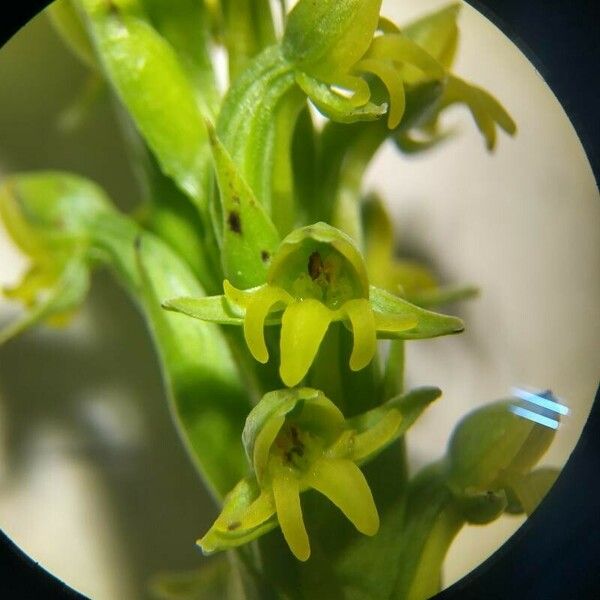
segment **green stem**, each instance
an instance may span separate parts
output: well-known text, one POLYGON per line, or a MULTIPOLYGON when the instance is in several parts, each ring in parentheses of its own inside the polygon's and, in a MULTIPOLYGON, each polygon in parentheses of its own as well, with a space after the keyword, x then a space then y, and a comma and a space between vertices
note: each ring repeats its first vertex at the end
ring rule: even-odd
POLYGON ((405 344, 404 340, 390 340, 389 351, 386 363, 383 384, 383 392, 382 396, 384 401, 403 393, 404 389, 405 353, 405 344))
POLYGON ((464 518, 457 508, 454 500, 445 483, 444 469, 441 463, 436 463, 426 468, 415 477, 409 486, 402 536, 403 541, 398 556, 400 568, 391 598, 399 600, 425 600, 440 591, 442 583, 442 568, 444 559, 451 544, 465 522, 464 518))

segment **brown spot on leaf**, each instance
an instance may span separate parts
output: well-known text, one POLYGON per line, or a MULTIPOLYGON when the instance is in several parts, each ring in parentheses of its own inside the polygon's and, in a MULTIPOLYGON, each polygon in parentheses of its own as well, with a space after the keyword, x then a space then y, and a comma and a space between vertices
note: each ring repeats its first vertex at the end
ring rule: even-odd
POLYGON ((242 225, 239 213, 236 211, 231 211, 228 216, 228 225, 230 230, 235 233, 241 234, 242 230, 242 225))
POLYGON ((269 261, 271 256, 269 251, 264 250, 262 251, 261 252, 261 257, 262 261, 266 263, 267 262, 269 261))
POLYGON ((237 521, 235 521, 230 523, 229 523, 227 527, 228 530, 231 531, 238 529, 241 526, 241 522, 237 521))

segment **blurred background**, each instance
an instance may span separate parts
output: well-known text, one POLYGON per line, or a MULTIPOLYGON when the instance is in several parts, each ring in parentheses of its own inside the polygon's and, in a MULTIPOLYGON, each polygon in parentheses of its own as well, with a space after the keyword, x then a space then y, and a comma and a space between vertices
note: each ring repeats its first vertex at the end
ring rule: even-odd
MULTIPOLYGON (((475 284, 481 288, 480 298, 452 307, 468 324, 464 335, 408 344, 408 385, 439 385, 445 393, 411 430, 408 439, 412 471, 439 457, 457 420, 474 407, 508 395, 515 384, 553 390, 571 409, 543 463, 562 467, 579 437, 598 385, 600 265, 600 199, 586 156, 565 113, 533 66, 505 36, 465 3, 460 20, 461 42, 455 73, 491 91, 513 115, 520 129, 514 141, 501 135, 496 153, 488 155, 467 111, 458 107, 447 114, 445 124, 456 131, 456 137, 428 154, 408 159, 385 147, 370 172, 365 186, 381 191, 394 214, 400 252, 427 259, 447 282, 475 284)), ((0 526, 26 553, 73 587, 94 598, 147 598, 147 582, 157 571, 190 569, 204 561, 194 543, 217 514, 172 427, 154 353, 144 326, 134 307, 106 273, 97 273, 87 305, 65 331, 39 327, 0 349, 0 526)), ((0 50, 0 173, 52 168, 72 171, 95 179, 124 210, 134 207, 139 197, 108 99, 100 99, 78 129, 65 131, 65 109, 85 84, 86 74, 40 15, 0 50)), ((446 565, 446 585, 464 575, 498 548, 522 524, 522 518, 506 517, 486 527, 466 527, 452 547, 446 565)), ((401 23, 446 4, 436 0, 384 1, 384 14, 401 23)), ((16 283, 26 264, 0 229, 0 285, 16 283)), ((0 298, 0 325, 17 314, 18 307, 0 298)))

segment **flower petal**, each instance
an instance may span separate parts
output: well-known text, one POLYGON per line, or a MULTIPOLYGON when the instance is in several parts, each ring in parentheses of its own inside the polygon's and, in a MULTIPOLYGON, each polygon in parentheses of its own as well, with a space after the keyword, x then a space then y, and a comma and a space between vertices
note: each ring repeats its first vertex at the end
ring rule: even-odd
POLYGON ((390 100, 390 105, 388 113, 388 129, 394 129, 399 125, 405 110, 406 103, 404 85, 399 73, 389 64, 381 60, 367 59, 360 60, 355 67, 356 70, 372 73, 380 79, 387 89, 390 100))
POLYGON ((303 482, 323 494, 333 502, 355 526, 357 530, 366 535, 375 535, 379 528, 379 518, 370 488, 363 474, 353 461, 345 459, 322 458, 316 462, 303 480, 303 482))
POLYGON ((317 353, 322 340, 335 314, 320 302, 313 299, 306 299, 289 305, 283 314, 280 344, 281 354, 280 376, 284 383, 290 387, 297 385, 307 373, 317 353))
POLYGON ((306 561, 310 555, 310 546, 303 519, 300 501, 298 480, 285 470, 273 478, 272 486, 278 520, 284 537, 294 555, 301 561, 306 561))
POLYGON ((241 528, 248 530, 255 528, 263 523, 275 513, 275 507, 273 494, 270 492, 262 491, 258 498, 249 506, 241 522, 241 528))
POLYGON ((278 303, 287 303, 291 301, 291 296, 281 288, 274 286, 268 285, 255 292, 254 298, 247 306, 244 321, 244 334, 246 342, 250 351, 256 360, 262 363, 267 363, 269 356, 264 337, 264 328, 266 317, 273 307, 278 303))
POLYGON ((350 367, 353 371, 357 371, 367 366, 371 361, 376 351, 376 335, 375 320, 372 309, 367 299, 354 299, 345 303, 342 308, 346 313, 351 323, 353 332, 354 340, 353 348, 350 360, 350 367))
POLYGON ((256 437, 254 444, 253 454, 252 458, 254 468, 258 481, 262 482, 264 474, 268 464, 269 452, 273 443, 285 421, 285 415, 275 415, 268 419, 261 430, 256 437))

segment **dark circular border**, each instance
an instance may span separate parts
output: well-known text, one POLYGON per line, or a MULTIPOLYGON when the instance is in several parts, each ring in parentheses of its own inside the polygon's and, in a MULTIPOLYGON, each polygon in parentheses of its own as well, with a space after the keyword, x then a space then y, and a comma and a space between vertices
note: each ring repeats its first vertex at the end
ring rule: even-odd
MULTIPOLYGON (((437 600, 465 599, 470 600, 561 600, 566 599, 591 600, 600 597, 600 455, 600 387, 593 407, 576 448, 564 468, 560 478, 540 507, 502 548, 463 579, 436 596, 437 600)), ((499 27, 523 52, 543 76, 569 116, 583 144, 597 181, 600 181, 600 130, 598 68, 600 61, 600 36, 598 32, 598 17, 594 0, 468 0, 471 4, 499 27)), ((0 533, 0 596, 12 598, 83 598, 44 570, 15 546, 4 534, 0 533)), ((4 42, 48 4, 47 0, 22 0, 4 8, 0 22, 0 43, 4 42)))

